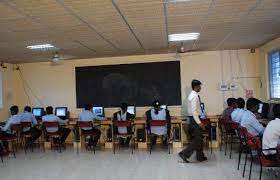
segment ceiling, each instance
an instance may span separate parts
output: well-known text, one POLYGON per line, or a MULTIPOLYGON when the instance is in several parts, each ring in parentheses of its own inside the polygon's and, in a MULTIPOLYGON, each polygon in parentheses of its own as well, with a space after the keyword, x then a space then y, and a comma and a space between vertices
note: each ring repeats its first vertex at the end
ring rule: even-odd
POLYGON ((27 62, 50 61, 54 51, 40 52, 34 52, 25 47, 29 45, 49 43, 59 48, 59 53, 70 59, 77 59, 98 57, 175 52, 175 47, 181 43, 168 42, 168 34, 191 32, 201 32, 199 40, 183 42, 186 50, 213 50, 228 49, 255 48, 275 38, 280 36, 280 0, 187 0, 183 2, 166 2, 171 0, 0 0, 0 61, 15 63, 27 62))

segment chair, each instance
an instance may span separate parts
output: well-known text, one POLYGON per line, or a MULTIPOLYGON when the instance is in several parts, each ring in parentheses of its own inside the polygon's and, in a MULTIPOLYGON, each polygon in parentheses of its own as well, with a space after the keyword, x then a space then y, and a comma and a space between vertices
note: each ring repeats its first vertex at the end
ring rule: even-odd
POLYGON ((20 135, 22 131, 22 129, 21 124, 12 124, 11 126, 11 130, 14 135, 15 135, 16 141, 16 152, 17 150, 18 145, 20 142, 20 135))
MULTIPOLYGON (((247 141, 246 143, 245 136, 243 135, 241 135, 241 129, 245 127, 243 127, 239 126, 237 129, 237 133, 239 140, 239 148, 238 152, 239 154, 238 159, 238 163, 237 170, 239 170, 240 164, 242 153, 242 152, 246 152, 246 153, 250 151, 249 147, 247 145, 247 141)), ((245 131, 244 129, 243 131, 245 131)), ((244 132, 243 133, 244 135, 244 132)))
POLYGON ((222 148, 223 141, 225 144, 225 155, 227 155, 227 147, 229 142, 230 144, 230 158, 231 160, 232 152, 232 147, 233 143, 238 143, 233 140, 238 138, 236 135, 236 131, 239 125, 239 124, 227 118, 220 118, 219 121, 219 127, 221 134, 221 142, 220 151, 222 148), (229 140, 230 137, 230 142, 229 140))
MULTIPOLYGON (((45 142, 47 138, 50 138, 51 146, 52 148, 53 138, 59 138, 59 152, 61 153, 62 146, 62 142, 61 137, 62 139, 62 133, 59 131, 59 122, 43 122, 43 131, 45 142), (47 129, 49 128, 57 128, 58 130, 55 132, 48 132, 47 129)), ((45 145, 44 147, 44 152, 45 150, 45 145)))
POLYGON ((28 147, 27 139, 29 139, 30 138, 32 143, 31 144, 32 153, 34 148, 33 146, 33 134, 31 129, 32 127, 32 123, 30 122, 21 122, 21 129, 22 127, 21 138, 24 140, 21 142, 24 142, 24 146, 25 154, 28 152, 26 151, 28 147), (29 131, 25 132, 23 130, 26 129, 30 129, 29 131))
MULTIPOLYGON (((253 135, 249 133, 245 127, 240 127, 239 130, 240 128, 240 133, 243 138, 244 138, 245 145, 248 147, 251 159, 249 175, 249 180, 251 179, 251 175, 253 159, 253 151, 259 150, 258 149, 258 148, 256 144, 254 142, 256 138, 257 138, 259 137, 254 137, 253 135)), ((244 178, 247 163, 248 153, 246 153, 244 166, 243 171, 242 177, 243 176, 244 178)))
MULTIPOLYGON (((14 134, 12 134, 12 135, 8 137, 6 135, 5 137, 0 135, 0 141, 5 141, 12 144, 11 145, 11 146, 14 158, 16 158, 14 143, 14 141, 17 141, 17 136, 14 134)), ((4 148, 1 143, 0 148, 0 153, 2 164, 3 162, 3 154, 4 148)))
POLYGON ((203 131, 203 137, 206 141, 208 145, 210 141, 210 143, 211 155, 213 151, 212 146, 212 127, 211 122, 209 118, 206 119, 202 119, 201 122, 205 125, 206 129, 204 130, 203 131))
MULTIPOLYGON (((92 121, 77 121, 77 124, 76 125, 80 135, 82 137, 90 136, 94 136, 94 133, 92 132, 82 131, 83 128, 88 128, 93 129, 93 125, 92 121)), ((79 147, 77 144, 77 154, 79 154, 79 147)), ((93 147, 94 155, 95 153, 95 147, 93 147)), ((82 141, 82 139, 79 140, 82 141)), ((78 140, 77 141, 78 143, 78 140)))
POLYGON ((135 138, 133 126, 134 127, 132 124, 132 121, 113 121, 112 135, 113 151, 115 155, 115 136, 118 139, 122 137, 127 138, 131 137, 130 141, 132 142, 131 146, 132 154, 133 154, 135 147, 135 138), (117 127, 124 127, 128 128, 131 127, 131 132, 128 132, 123 134, 118 132, 116 134, 114 131, 115 128, 119 128, 117 127))
MULTIPOLYGON (((150 123, 150 128, 155 127, 163 127, 167 126, 167 120, 151 120, 150 123)), ((150 149, 149 147, 150 155, 152 150, 153 145, 152 140, 153 135, 151 133, 151 129, 148 129, 148 137, 150 140, 150 149)), ((169 134, 167 134, 168 138, 167 136, 168 146, 168 152, 170 155, 170 145, 172 142, 170 140, 169 134)))

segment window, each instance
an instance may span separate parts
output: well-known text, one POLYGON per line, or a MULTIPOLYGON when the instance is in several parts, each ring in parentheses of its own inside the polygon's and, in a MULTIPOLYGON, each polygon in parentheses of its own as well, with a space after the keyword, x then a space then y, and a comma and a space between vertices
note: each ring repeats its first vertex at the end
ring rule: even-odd
POLYGON ((273 99, 280 99, 280 50, 276 51, 274 51, 269 54, 269 63, 270 81, 270 98, 273 99))

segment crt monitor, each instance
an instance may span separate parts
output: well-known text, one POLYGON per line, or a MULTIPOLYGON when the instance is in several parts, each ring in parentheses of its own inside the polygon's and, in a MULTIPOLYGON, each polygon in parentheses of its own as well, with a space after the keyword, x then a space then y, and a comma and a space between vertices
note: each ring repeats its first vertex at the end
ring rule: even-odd
POLYGON ((134 115, 136 114, 136 110, 135 106, 128 106, 127 108, 127 112, 134 115))
POLYGON ((92 109, 93 113, 99 116, 104 116, 104 108, 100 106, 96 107, 93 107, 92 109))
POLYGON ((162 109, 166 109, 167 111, 167 105, 162 105, 160 106, 162 109))
POLYGON ((67 119, 67 107, 56 107, 55 110, 55 115, 64 120, 67 119))
POLYGON ((42 117, 44 113, 44 109, 42 108, 33 108, 32 110, 32 114, 37 118, 41 118, 42 117))

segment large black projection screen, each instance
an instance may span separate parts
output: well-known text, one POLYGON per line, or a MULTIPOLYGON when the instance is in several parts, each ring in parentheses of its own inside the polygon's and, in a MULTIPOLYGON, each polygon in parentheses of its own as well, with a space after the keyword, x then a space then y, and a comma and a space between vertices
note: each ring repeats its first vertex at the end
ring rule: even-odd
POLYGON ((154 100, 158 99, 163 103, 169 105, 181 105, 181 91, 180 68, 180 62, 174 61, 168 62, 145 63, 133 64, 109 65, 100 66, 80 67, 76 67, 76 102, 78 108, 82 108, 87 103, 92 105, 108 107, 118 107, 121 102, 126 102, 131 105, 140 106, 150 106, 154 100))

